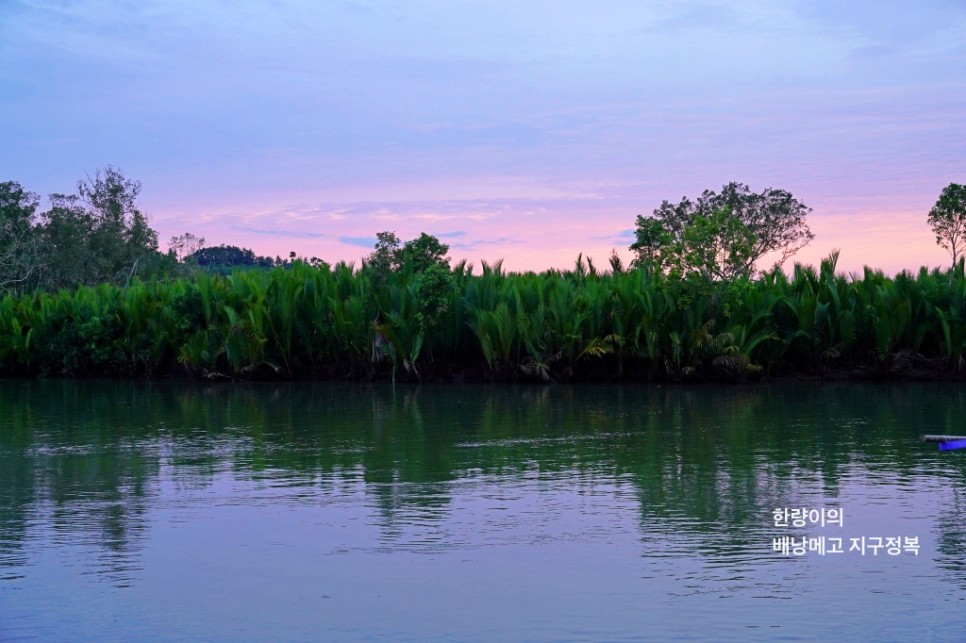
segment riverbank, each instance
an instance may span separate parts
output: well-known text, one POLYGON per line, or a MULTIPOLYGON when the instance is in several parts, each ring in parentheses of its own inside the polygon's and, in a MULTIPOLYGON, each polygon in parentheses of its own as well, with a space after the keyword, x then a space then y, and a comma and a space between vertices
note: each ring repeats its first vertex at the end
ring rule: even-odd
POLYGON ((508 274, 487 265, 479 276, 459 265, 442 296, 417 272, 398 272, 380 283, 346 265, 316 267, 298 263, 287 269, 241 272, 119 287, 108 285, 0 299, 0 377, 187 377, 207 379, 299 379, 520 382, 648 381, 664 382, 747 381, 795 378, 822 379, 963 379, 966 368, 966 284, 962 271, 906 273, 890 278, 869 268, 861 275, 835 274, 834 256, 817 270, 797 265, 791 277, 775 270, 758 279, 727 282, 669 279, 639 271, 600 273, 580 263, 574 271, 508 274))

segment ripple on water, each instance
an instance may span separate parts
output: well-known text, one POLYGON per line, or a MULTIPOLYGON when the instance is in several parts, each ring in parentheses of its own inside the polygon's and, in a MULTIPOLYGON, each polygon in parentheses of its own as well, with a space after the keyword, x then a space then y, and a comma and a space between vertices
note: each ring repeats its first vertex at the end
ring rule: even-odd
MULTIPOLYGON (((653 639, 834 638, 846 632, 868 639, 911 637, 916 624, 941 641, 960 634, 933 606, 961 606, 966 586, 962 552, 966 539, 965 468, 960 460, 923 450, 903 424, 904 408, 930 408, 904 400, 901 389, 862 389, 862 394, 803 388, 791 396, 779 390, 656 389, 453 392, 369 392, 365 405, 336 387, 332 395, 293 388, 271 398, 221 388, 207 399, 182 391, 160 411, 145 402, 142 422, 84 433, 46 428, 14 443, 0 432, 0 501, 0 614, 15 614, 27 635, 54 640, 72 632, 65 624, 42 630, 37 607, 55 605, 79 638, 96 638, 99 625, 114 623, 120 638, 229 638, 233 637, 308 639, 348 633, 351 638, 472 639, 488 632, 495 639, 653 639), (772 549, 774 537, 918 536, 921 556, 784 556, 772 549), (834 507, 845 510, 844 527, 776 528, 773 509, 834 507), (138 628, 127 624, 129 612, 143 617, 138 628)), ((0 639, 10 635, 0 615, 0 639)))

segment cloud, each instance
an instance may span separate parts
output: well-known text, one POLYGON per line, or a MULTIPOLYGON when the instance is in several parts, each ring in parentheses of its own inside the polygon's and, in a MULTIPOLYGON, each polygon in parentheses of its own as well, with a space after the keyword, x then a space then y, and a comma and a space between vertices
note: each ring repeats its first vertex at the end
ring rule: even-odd
POLYGON ((588 240, 593 241, 602 241, 619 245, 625 246, 636 239, 634 229, 626 229, 620 231, 616 234, 599 235, 588 237, 588 240))
POLYGON ((341 236, 338 239, 341 243, 366 248, 373 248, 377 242, 377 237, 363 237, 341 236))
POLYGON ((235 230, 269 236, 295 238, 311 239, 326 238, 327 234, 305 231, 299 231, 259 228, 254 228, 246 226, 234 226, 235 230))
POLYGON ((472 241, 452 244, 453 249, 465 251, 473 250, 482 247, 496 245, 512 245, 524 243, 523 240, 507 237, 501 237, 494 239, 480 239, 472 241))

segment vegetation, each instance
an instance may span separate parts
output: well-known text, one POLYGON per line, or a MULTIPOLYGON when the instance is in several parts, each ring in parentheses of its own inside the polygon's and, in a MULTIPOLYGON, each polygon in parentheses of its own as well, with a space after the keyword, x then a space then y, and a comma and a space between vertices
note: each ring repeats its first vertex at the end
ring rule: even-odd
MULTIPOLYGON (((626 270, 615 253, 605 274, 579 257, 573 271, 507 274, 498 263, 475 275, 464 262, 451 267, 446 244, 427 234, 404 243, 392 232, 383 232, 361 268, 294 257, 270 259, 236 246, 204 247, 204 240, 189 234, 172 238, 168 254, 157 251, 157 236, 135 204, 140 187, 110 167, 79 184, 76 196, 52 195, 50 210, 38 215, 38 197, 12 182, 0 184, 0 295, 0 373, 4 376, 150 376, 184 374, 206 378, 331 378, 468 379, 489 381, 660 380, 740 380, 770 375, 869 377, 954 377, 966 373, 966 284, 962 261, 945 271, 903 273, 892 279, 868 268, 861 276, 836 274, 837 253, 816 269, 796 265, 790 278, 778 266, 812 237, 803 219, 809 209, 782 190, 756 194, 737 182, 674 206, 666 202, 650 218, 638 217, 635 265, 626 270), (755 262, 769 252, 781 255, 774 268, 752 279, 755 262)), ((958 211, 944 192, 935 217, 955 221, 958 211)), ((954 249, 961 238, 948 237, 954 249)))
POLYGON ((757 261, 768 253, 778 253, 777 265, 781 265, 814 238, 804 219, 811 210, 786 191, 769 188, 759 194, 752 193, 746 185, 733 182, 724 186, 720 194, 707 190, 695 201, 684 198, 677 205, 664 201, 651 217, 637 216, 634 243, 629 248, 637 254, 635 265, 651 272, 663 272, 684 276, 696 274, 708 279, 728 280, 751 276, 757 261))
MULTIPOLYGON (((18 295, 44 290, 50 291, 102 284, 125 285, 136 275, 144 281, 190 276, 198 271, 226 275, 238 270, 255 269, 267 270, 277 266, 290 267, 297 258, 293 251, 287 259, 258 256, 251 250, 230 245, 206 247, 204 238, 188 233, 172 237, 166 254, 159 251, 157 235, 136 203, 142 184, 124 177, 120 170, 109 166, 78 183, 76 195, 50 194, 50 209, 38 214, 40 198, 14 181, 0 183, 0 295, 7 293, 18 295)), ((316 267, 323 263, 320 258, 300 259, 316 267)))
POLYGON ((205 274, 161 282, 100 285, 0 299, 0 373, 9 376, 109 376, 187 373, 206 378, 314 377, 558 381, 630 378, 658 380, 735 379, 794 374, 829 376, 957 375, 966 370, 966 281, 961 268, 888 278, 872 269, 857 277, 835 274, 835 254, 817 270, 797 265, 790 279, 776 268, 756 280, 741 278, 726 283, 666 277, 639 270, 600 274, 581 260, 571 272, 505 274, 497 263, 475 276, 462 264, 446 272, 446 288, 426 278, 439 268, 403 263, 375 290, 370 264, 358 272, 346 264, 313 266, 300 262, 266 271, 244 271, 227 275, 205 274))
POLYGON ((239 268, 273 268, 277 263, 269 257, 257 256, 252 250, 228 245, 221 245, 214 247, 200 247, 189 253, 184 258, 185 262, 211 272, 228 274, 239 268))
POLYGON ((134 276, 155 277, 173 270, 177 264, 175 257, 158 252, 157 235, 135 203, 141 188, 140 183, 126 179, 120 171, 109 167, 78 183, 76 195, 51 194, 49 210, 38 214, 39 198, 15 182, 0 183, 0 292, 25 293, 41 289, 50 290, 102 284, 124 284, 134 276))
POLYGON ((377 235, 375 251, 364 261, 362 275, 368 285, 367 305, 375 311, 374 328, 376 332, 373 359, 378 359, 381 354, 387 354, 393 363, 393 378, 399 366, 416 377, 420 377, 417 365, 428 334, 437 331, 441 317, 449 308, 456 277, 468 272, 465 263, 459 265, 454 273, 449 268, 448 246, 430 235, 425 234, 402 245, 393 232, 382 232, 377 235), (400 287, 408 277, 404 295, 400 287), (407 305, 399 305, 406 299, 410 300, 407 305))
POLYGON ((0 186, 0 292, 18 285, 29 279, 39 263, 39 245, 35 241, 32 234, 33 221, 39 199, 36 194, 25 191, 18 182, 2 182, 0 186))
POLYGON ((936 236, 937 244, 951 253, 953 267, 957 264, 966 249, 966 185, 950 183, 942 192, 936 203, 929 213, 928 218, 929 224, 936 236))

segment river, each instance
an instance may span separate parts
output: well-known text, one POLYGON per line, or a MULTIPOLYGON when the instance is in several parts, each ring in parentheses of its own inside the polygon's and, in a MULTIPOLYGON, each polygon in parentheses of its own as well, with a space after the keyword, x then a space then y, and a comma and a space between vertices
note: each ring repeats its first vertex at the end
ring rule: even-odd
POLYGON ((924 433, 966 433, 966 390, 959 384, 784 384, 745 386, 405 386, 328 383, 254 384, 100 381, 4 381, 0 383, 0 640, 668 640, 963 640, 966 586, 966 451, 941 452, 918 439, 924 433))

